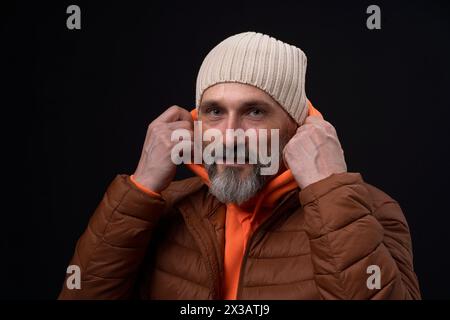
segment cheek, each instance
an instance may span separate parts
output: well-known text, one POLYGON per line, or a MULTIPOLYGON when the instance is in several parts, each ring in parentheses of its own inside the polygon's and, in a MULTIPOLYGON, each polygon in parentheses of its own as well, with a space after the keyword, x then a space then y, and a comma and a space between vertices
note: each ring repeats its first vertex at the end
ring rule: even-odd
POLYGON ((202 133, 204 134, 206 130, 213 129, 218 130, 222 132, 222 134, 224 134, 227 126, 226 121, 222 120, 214 121, 204 121, 206 120, 202 121, 202 133))
POLYGON ((288 141, 296 134, 298 127, 298 125, 296 124, 291 124, 291 123, 287 126, 286 130, 283 130, 283 132, 281 136, 283 137, 283 141, 288 141))
POLYGON ((202 121, 201 126, 201 133, 200 131, 200 127, 198 127, 196 133, 199 138, 200 134, 204 145, 206 145, 212 142, 216 141, 216 135, 219 140, 221 137, 222 143, 225 136, 224 134, 225 130, 222 130, 221 126, 216 123, 212 124, 211 123, 206 121, 202 121))
POLYGON ((274 128, 274 125, 269 121, 259 120, 261 121, 254 121, 246 119, 243 119, 241 122, 241 126, 243 130, 252 129, 258 130, 263 129, 267 129, 274 128))

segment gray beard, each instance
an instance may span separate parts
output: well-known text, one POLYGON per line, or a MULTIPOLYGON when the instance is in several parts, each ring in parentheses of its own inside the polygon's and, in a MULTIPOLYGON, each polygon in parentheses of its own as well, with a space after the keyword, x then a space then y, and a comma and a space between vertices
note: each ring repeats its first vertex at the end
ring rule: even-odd
POLYGON ((217 173, 217 164, 205 165, 210 179, 210 193, 216 197, 221 203, 234 203, 239 205, 245 202, 257 194, 264 186, 271 176, 263 175, 260 174, 261 168, 261 164, 256 164, 252 166, 253 170, 245 177, 241 177, 241 169, 234 167, 225 167, 222 173, 217 173))
MULTIPOLYGON (((217 198, 221 202, 226 204, 231 203, 240 205, 255 196, 273 176, 265 175, 261 175, 261 168, 269 166, 271 164, 264 165, 258 162, 252 166, 252 171, 247 176, 243 177, 241 175, 241 169, 234 167, 224 167, 223 172, 219 174, 217 171, 217 165, 214 163, 210 165, 204 164, 209 176, 210 184, 209 192, 217 198)), ((283 159, 283 151, 291 136, 287 136, 285 137, 280 137, 279 160, 283 159)))

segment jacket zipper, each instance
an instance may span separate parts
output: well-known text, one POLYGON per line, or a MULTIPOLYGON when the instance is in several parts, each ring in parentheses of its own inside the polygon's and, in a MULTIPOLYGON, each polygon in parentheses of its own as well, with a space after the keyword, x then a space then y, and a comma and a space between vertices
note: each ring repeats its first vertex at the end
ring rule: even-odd
POLYGON ((245 268, 248 256, 248 252, 256 236, 260 234, 264 227, 276 221, 285 211, 276 214, 277 210, 281 208, 290 198, 291 200, 291 194, 284 199, 280 202, 274 210, 271 216, 265 221, 252 233, 244 251, 244 256, 240 268, 239 278, 237 292, 236 296, 236 300, 240 300, 240 298, 242 291, 242 287, 243 271, 245 268))
MULTIPOLYGON (((214 294, 213 299, 221 299, 221 283, 222 279, 220 269, 220 262, 216 258, 214 241, 218 241, 215 237, 211 238, 201 218, 197 217, 193 219, 198 219, 199 225, 201 225, 202 232, 205 236, 203 238, 199 232, 195 232, 200 240, 206 248, 206 262, 209 267, 211 275, 213 287, 212 290, 214 294), (208 245, 201 239, 206 239, 212 247, 213 257, 208 254, 208 245)), ((239 299, 242 289, 241 285, 243 276, 243 272, 247 259, 249 249, 254 240, 261 232, 262 228, 273 222, 285 212, 282 212, 275 214, 288 200, 292 198, 291 194, 289 194, 275 207, 273 214, 256 229, 252 234, 245 248, 243 260, 240 267, 240 271, 237 294, 236 299, 239 299)), ((191 219, 182 210, 185 221, 188 225, 191 219)), ((220 206, 216 206, 213 211, 217 210, 220 206)), ((192 229, 192 222, 191 224, 190 223, 192 229)))

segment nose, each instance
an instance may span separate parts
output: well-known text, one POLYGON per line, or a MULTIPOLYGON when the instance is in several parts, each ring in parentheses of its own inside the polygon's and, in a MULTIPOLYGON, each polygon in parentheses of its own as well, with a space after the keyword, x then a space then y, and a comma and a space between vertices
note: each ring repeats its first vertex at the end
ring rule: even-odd
POLYGON ((223 133, 224 137, 224 142, 228 145, 232 145, 236 143, 236 138, 234 134, 226 134, 227 130, 231 129, 232 130, 241 129, 241 123, 239 115, 235 112, 230 112, 227 117, 225 129, 223 133))

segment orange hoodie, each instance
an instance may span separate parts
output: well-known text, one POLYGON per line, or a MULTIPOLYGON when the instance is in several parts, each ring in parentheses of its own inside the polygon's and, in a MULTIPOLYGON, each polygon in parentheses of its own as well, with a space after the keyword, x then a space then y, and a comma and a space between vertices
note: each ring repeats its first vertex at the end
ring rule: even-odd
MULTIPOLYGON (((282 173, 273 179, 261 190, 259 194, 243 206, 238 206, 234 204, 226 204, 225 239, 224 272, 222 298, 226 300, 232 300, 236 299, 242 261, 245 251, 248 239, 257 228, 271 213, 273 208, 281 197, 293 189, 297 188, 297 184, 290 170, 287 170, 282 173)), ((200 177, 209 187, 210 183, 207 172, 203 165, 191 164, 187 164, 188 169, 189 168, 200 177)), ((151 195, 160 197, 160 195, 141 185, 131 176, 131 180, 135 183, 138 188, 151 195)), ((312 115, 322 117, 321 113, 308 101, 308 115, 312 115)), ((194 120, 197 120, 197 110, 190 111, 194 120)))

